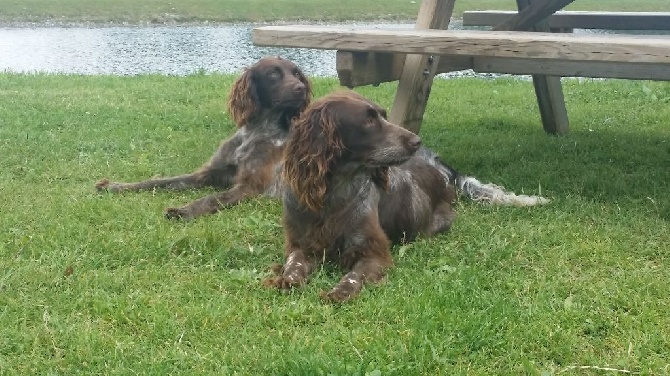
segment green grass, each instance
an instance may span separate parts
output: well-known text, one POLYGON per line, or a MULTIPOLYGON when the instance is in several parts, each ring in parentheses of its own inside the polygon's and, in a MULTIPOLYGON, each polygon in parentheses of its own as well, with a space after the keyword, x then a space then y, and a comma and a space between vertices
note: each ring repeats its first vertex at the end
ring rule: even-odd
MULTIPOLYGON (((520 192, 541 193, 553 199, 551 205, 535 208, 492 207, 463 200, 457 206, 459 215, 451 234, 417 241, 408 247, 394 250, 396 264, 384 285, 365 289, 359 299, 342 306, 325 305, 318 298, 318 292, 335 284, 339 274, 329 266, 320 270, 305 289, 286 296, 260 286, 268 265, 281 260, 280 204, 270 199, 255 199, 221 213, 186 223, 166 221, 162 216, 163 207, 184 204, 208 191, 97 194, 92 187, 97 179, 135 180, 187 172, 197 168, 234 129, 225 111, 226 96, 234 77, 217 75, 122 77, 0 74, 0 370, 0 374, 157 374, 428 375, 445 374, 611 375, 620 373, 570 367, 607 367, 645 374, 667 374, 670 369, 670 283, 670 186, 670 84, 657 82, 564 80, 572 131, 565 137, 550 137, 542 132, 531 83, 519 79, 454 79, 435 82, 422 131, 424 141, 461 170, 520 192)), ((385 107, 393 103, 394 83, 359 90, 385 107)), ((338 87, 335 79, 314 79, 318 97, 338 87)))
MULTIPOLYGON (((225 0, 196 0, 167 2, 160 0, 0 0, 0 23, 10 24, 30 22, 73 23, 89 22, 102 24, 111 23, 151 24, 201 22, 220 22, 298 20, 324 20, 331 21, 354 20, 404 20, 415 19, 421 0, 337 0, 225 0)), ((637 0, 633 1, 621 0, 580 0, 566 8, 572 10, 649 11, 670 11, 667 0, 637 0)), ((515 2, 508 0, 484 0, 466 1, 460 0, 456 2, 454 16, 460 17, 464 10, 500 9, 514 9, 515 2)))

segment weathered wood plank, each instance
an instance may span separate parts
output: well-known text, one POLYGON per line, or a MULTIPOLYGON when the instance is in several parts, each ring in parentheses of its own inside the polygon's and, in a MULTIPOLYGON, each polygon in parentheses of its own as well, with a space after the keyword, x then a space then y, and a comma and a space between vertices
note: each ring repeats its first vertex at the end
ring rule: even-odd
POLYGON ((494 27, 494 30, 514 30, 523 31, 528 30, 539 22, 542 21, 557 11, 574 1, 575 0, 535 0, 531 2, 528 0, 524 0, 522 4, 517 0, 519 12, 515 15, 511 17, 494 27))
MULTIPOLYGON (((572 29, 576 28, 587 29, 628 30, 670 30, 670 12, 598 12, 576 11, 559 11, 548 17, 547 21, 551 29, 572 29)), ((489 10, 485 11, 467 11, 463 13, 463 26, 493 26, 497 25, 518 13, 514 11, 506 11, 489 10)))
POLYGON ((616 78, 625 79, 670 81, 670 67, 666 64, 626 63, 613 63, 598 61, 564 61, 533 59, 525 59, 489 57, 474 57, 472 67, 475 72, 484 73, 502 73, 528 75, 541 74, 569 77, 616 78))
MULTIPOLYGON (((495 73, 521 75, 543 74, 566 77, 581 77, 656 80, 670 81, 670 70, 666 64, 614 63, 594 61, 584 61, 584 62, 518 58, 451 56, 447 59, 440 59, 437 69, 437 74, 469 69, 479 73, 495 73)), ((373 58, 367 57, 368 53, 363 53, 347 51, 338 51, 336 61, 338 74, 342 85, 350 88, 399 80, 404 59, 404 55, 400 54, 378 53, 369 53, 373 58), (369 65, 370 59, 374 59, 375 65, 369 65)))
POLYGON ((267 26, 254 29, 252 34, 254 44, 262 46, 275 46, 360 51, 393 52, 419 54, 469 56, 484 56, 566 61, 601 61, 670 64, 670 37, 659 36, 651 37, 644 37, 612 35, 582 35, 547 33, 491 31, 421 30, 352 29, 344 27, 300 26, 267 26))
MULTIPOLYGON (((374 85, 386 82, 395 81, 399 79, 405 60, 405 54, 341 51, 337 51, 336 58, 336 67, 341 85, 351 88, 367 85, 374 85)), ((447 58, 440 58, 437 67, 437 73, 444 73, 474 68, 473 67, 472 57, 456 56, 451 56, 447 58)))
POLYGON ((371 84, 378 84, 384 82, 394 81, 399 79, 405 60, 405 54, 398 54, 379 52, 336 51, 336 69, 339 81, 341 85, 349 88, 371 84))
MULTIPOLYGON (((437 70, 437 66, 440 58, 426 55, 414 55, 408 54, 405 59, 396 94, 389 118, 393 122, 402 126, 415 133, 419 132, 428 100, 434 76, 437 70)), ((417 29, 447 29, 453 11, 455 0, 422 0, 415 27, 417 29)))

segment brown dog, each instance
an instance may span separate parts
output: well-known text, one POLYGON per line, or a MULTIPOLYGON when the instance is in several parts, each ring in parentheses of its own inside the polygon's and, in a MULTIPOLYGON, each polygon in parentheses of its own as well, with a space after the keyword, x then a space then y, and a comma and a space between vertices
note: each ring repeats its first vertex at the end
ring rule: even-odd
POLYGON ((235 134, 223 142, 208 162, 195 172, 173 177, 152 179, 133 183, 111 182, 107 179, 100 180, 96 185, 97 190, 115 192, 149 190, 156 188, 179 190, 210 186, 223 191, 199 199, 179 208, 167 208, 165 217, 188 219, 216 212, 225 207, 234 205, 247 198, 263 194, 271 196, 279 196, 279 166, 284 144, 292 119, 307 107, 312 95, 310 82, 296 65, 290 61, 277 57, 268 57, 260 60, 244 72, 233 85, 229 98, 228 107, 232 118, 238 128, 235 134))
POLYGON ((280 269, 274 268, 281 275, 267 280, 266 284, 284 290, 303 285, 321 260, 333 262, 348 272, 331 291, 321 294, 324 299, 337 302, 349 300, 359 294, 364 283, 380 281, 391 264, 390 243, 411 241, 420 233, 429 236, 449 230, 456 215, 452 205, 456 197, 454 186, 445 182, 445 178, 441 171, 425 159, 425 152, 415 155, 421 149, 421 140, 417 135, 387 121, 385 111, 375 104, 351 91, 327 96, 315 102, 294 124, 289 136, 284 154, 283 178, 284 188, 283 202, 284 206, 283 221, 285 236, 285 265, 280 269))

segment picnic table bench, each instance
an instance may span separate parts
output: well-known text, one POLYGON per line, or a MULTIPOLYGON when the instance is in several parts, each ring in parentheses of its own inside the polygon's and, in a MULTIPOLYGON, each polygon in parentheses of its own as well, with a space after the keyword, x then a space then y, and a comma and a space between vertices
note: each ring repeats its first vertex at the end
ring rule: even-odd
POLYGON ((518 12, 464 12, 464 25, 494 26, 492 30, 447 30, 455 0, 422 0, 414 30, 362 29, 300 25, 259 27, 253 30, 253 42, 257 45, 337 50, 336 61, 338 76, 342 85, 349 87, 399 80, 396 96, 390 114, 390 120, 418 133, 420 128, 434 76, 439 73, 468 69, 478 72, 528 74, 532 76, 544 128, 547 133, 560 134, 568 131, 568 118, 560 80, 561 76, 571 76, 663 80, 670 80, 670 37, 662 36, 574 34, 549 32, 592 27, 618 29, 639 28, 657 30, 670 30, 670 13, 652 13, 558 12, 574 0, 517 0, 518 12))

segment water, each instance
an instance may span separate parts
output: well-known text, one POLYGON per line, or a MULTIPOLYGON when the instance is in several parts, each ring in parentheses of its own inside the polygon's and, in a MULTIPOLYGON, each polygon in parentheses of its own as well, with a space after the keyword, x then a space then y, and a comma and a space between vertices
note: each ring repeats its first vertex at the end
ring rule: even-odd
MULTIPOLYGON (((266 47, 255 47, 251 42, 251 31, 257 24, 239 24, 237 25, 137 27, 72 27, 0 28, 0 71, 29 73, 37 72, 77 74, 98 74, 121 75, 153 74, 184 75, 201 72, 237 73, 263 56, 279 55, 294 61, 310 76, 336 76, 335 65, 335 51, 325 50, 266 47)), ((349 24, 345 26, 365 28, 412 28, 414 24, 381 24, 349 24)), ((462 23, 453 20, 450 24, 451 29, 462 29, 462 23)), ((575 33, 603 33, 603 31, 576 30, 575 33)))
MULTIPOLYGON (((335 65, 335 51, 325 50, 264 47, 254 46, 251 41, 251 31, 256 24, 196 26, 134 27, 109 27, 97 28, 75 27, 23 28, 0 28, 0 71, 123 75, 152 74, 185 75, 200 71, 209 72, 235 73, 252 64, 263 56, 279 55, 295 62, 308 74, 314 76, 336 76, 335 65)), ((414 27, 410 24, 402 25, 383 24, 379 25, 357 25, 361 27, 414 27)))

